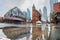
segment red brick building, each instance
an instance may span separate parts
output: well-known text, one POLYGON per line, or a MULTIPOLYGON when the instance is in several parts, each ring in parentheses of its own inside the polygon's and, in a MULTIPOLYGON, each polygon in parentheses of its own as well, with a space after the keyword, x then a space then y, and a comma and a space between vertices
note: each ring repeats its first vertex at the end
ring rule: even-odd
POLYGON ((56 17, 56 13, 60 12, 60 2, 56 3, 54 3, 53 8, 53 13, 52 17, 53 17, 51 20, 51 22, 55 22, 54 18, 56 17))
POLYGON ((35 21, 41 21, 41 14, 36 10, 34 5, 33 4, 32 11, 32 22, 35 23, 37 22, 35 21))
POLYGON ((53 6, 53 9, 54 13, 59 12, 60 12, 60 2, 57 3, 56 2, 53 6))

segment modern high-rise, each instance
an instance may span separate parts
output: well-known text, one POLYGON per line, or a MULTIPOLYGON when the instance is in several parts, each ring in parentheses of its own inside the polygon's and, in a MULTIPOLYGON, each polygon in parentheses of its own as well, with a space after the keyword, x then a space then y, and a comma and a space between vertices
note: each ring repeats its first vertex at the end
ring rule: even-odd
POLYGON ((47 21, 48 20, 47 11, 47 7, 45 5, 43 8, 43 18, 47 21))
POLYGON ((27 11, 25 13, 26 22, 31 22, 31 14, 29 13, 31 13, 29 8, 27 8, 27 11))
POLYGON ((42 11, 43 10, 39 9, 39 12, 42 16, 42 11))
POLYGON ((30 10, 31 9, 27 8, 27 16, 26 14, 27 18, 27 19, 31 19, 30 10))

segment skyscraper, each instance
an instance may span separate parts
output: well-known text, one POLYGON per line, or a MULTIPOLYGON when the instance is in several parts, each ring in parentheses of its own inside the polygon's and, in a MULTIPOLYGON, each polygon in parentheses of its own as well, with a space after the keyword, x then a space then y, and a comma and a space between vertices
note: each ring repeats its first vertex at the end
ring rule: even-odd
POLYGON ((41 9, 39 9, 39 12, 42 16, 42 12, 41 9))
POLYGON ((25 14, 26 22, 31 22, 31 17, 30 13, 31 13, 29 8, 28 7, 26 12, 24 12, 25 14))
POLYGON ((53 12, 53 4, 58 2, 58 0, 50 0, 50 12, 53 12))
POLYGON ((31 19, 30 11, 28 7, 27 9, 27 16, 26 14, 27 18, 27 19, 31 19))
POLYGON ((47 15, 47 9, 45 5, 43 8, 43 16, 45 20, 48 20, 47 15))

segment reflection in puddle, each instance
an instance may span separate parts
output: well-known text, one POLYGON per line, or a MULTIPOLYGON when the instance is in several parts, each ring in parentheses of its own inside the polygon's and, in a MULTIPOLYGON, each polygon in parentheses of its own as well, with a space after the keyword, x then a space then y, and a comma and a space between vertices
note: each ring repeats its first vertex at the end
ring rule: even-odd
MULTIPOLYGON (((22 38, 24 38, 24 40, 26 39, 26 40, 47 40, 49 36, 49 33, 50 33, 50 24, 47 24, 47 25, 46 24, 35 25, 35 24, 26 24, 26 25, 23 25, 25 27, 11 26, 9 25, 9 26, 7 26, 2 29, 4 34, 7 36, 7 38, 9 38, 9 39, 14 39, 15 40, 15 39, 18 40, 18 39, 22 39, 23 40, 22 38), (30 38, 31 35, 31 38, 30 38), (25 37, 27 37, 25 38, 25 37)), ((20 25, 19 25, 20 26, 20 25)))
POLYGON ((32 32, 32 40, 47 40, 49 36, 50 28, 50 24, 45 25, 47 24, 43 24, 41 25, 33 25, 32 32))
POLYGON ((15 40, 16 39, 22 38, 28 36, 30 36, 30 27, 16 27, 10 26, 12 27, 5 27, 3 28, 3 32, 7 37, 7 38, 15 40))

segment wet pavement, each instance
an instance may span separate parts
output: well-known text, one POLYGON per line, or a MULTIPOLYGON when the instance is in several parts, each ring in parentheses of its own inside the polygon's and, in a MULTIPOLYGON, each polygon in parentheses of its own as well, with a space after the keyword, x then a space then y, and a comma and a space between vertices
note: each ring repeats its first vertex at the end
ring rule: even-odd
POLYGON ((0 27, 0 40, 10 40, 11 39, 11 40, 23 40, 24 39, 24 40, 28 40, 28 37, 30 39, 31 36, 31 33, 30 30, 31 30, 31 27, 29 27, 29 25, 26 25, 26 24, 7 24, 7 23, 0 23, 1 27, 0 27), (28 27, 27 27, 28 26, 28 27))
POLYGON ((6 40, 4 39, 11 40, 9 39, 20 40, 60 40, 60 26, 58 25, 52 26, 49 24, 43 23, 45 24, 30 24, 32 23, 26 24, 10 24, 0 23, 1 28, 0 26, 1 30, 0 28, 0 39, 6 40), (10 36, 9 37, 9 35, 10 35, 10 36))
POLYGON ((49 40, 60 40, 60 24, 54 24, 56 25, 52 27, 51 30, 49 40))

